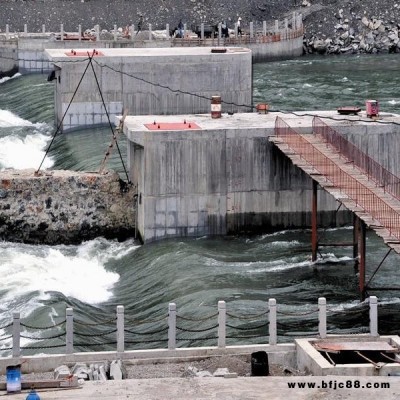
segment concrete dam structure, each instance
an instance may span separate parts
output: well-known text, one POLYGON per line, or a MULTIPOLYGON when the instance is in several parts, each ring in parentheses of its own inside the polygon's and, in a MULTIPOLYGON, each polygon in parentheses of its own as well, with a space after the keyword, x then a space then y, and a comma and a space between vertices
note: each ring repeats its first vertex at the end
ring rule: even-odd
POLYGON ((130 115, 158 114, 183 114, 204 113, 210 111, 210 98, 215 95, 222 96, 227 105, 226 110, 232 112, 243 112, 251 110, 252 98, 252 66, 251 51, 245 48, 235 47, 222 48, 198 47, 194 48, 184 47, 183 48, 117 49, 98 49, 93 53, 93 49, 66 50, 62 49, 51 49, 45 50, 55 67, 55 104, 56 122, 64 131, 79 127, 108 123, 108 118, 104 106, 112 119, 127 109, 130 115), (89 55, 94 57, 89 61, 89 55))
MULTIPOLYGON (((266 114, 248 113, 229 115, 224 113, 222 118, 213 119, 208 115, 153 116, 130 116, 125 119, 124 132, 128 139, 128 161, 132 182, 138 187, 137 229, 144 242, 171 237, 236 234, 242 232, 259 232, 277 229, 311 226, 312 192, 312 179, 293 164, 270 143, 268 138, 274 135, 276 117, 280 116, 301 133, 312 133, 312 112, 303 116, 275 113, 266 114)), ((383 116, 384 123, 375 122, 366 117, 352 116, 344 117, 333 112, 314 113, 329 118, 329 122, 357 142, 362 149, 368 147, 370 153, 377 154, 381 164, 389 166, 400 144, 398 137, 398 126, 390 123, 400 120, 398 115, 383 116), (387 151, 381 151, 383 142, 387 151)), ((321 226, 348 225, 352 220, 350 213, 344 207, 338 211, 334 197, 322 190, 318 190, 318 219, 321 226)), ((395 173, 399 173, 397 165, 395 173)))

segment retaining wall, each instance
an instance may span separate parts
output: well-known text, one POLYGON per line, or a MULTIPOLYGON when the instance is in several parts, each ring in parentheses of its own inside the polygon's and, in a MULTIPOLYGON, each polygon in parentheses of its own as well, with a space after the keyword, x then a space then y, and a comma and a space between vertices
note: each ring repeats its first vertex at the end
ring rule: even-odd
POLYGON ((46 244, 75 243, 101 236, 121 239, 134 236, 134 199, 135 191, 133 187, 127 187, 121 182, 117 173, 110 171, 105 174, 99 174, 90 172, 58 171, 48 171, 36 174, 34 170, 11 170, 0 172, 0 239, 10 241, 46 244))

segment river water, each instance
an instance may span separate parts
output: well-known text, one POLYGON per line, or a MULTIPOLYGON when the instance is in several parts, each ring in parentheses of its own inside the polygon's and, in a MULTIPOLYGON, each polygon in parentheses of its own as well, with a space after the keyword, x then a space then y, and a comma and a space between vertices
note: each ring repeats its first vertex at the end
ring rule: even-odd
MULTIPOLYGON (((288 230, 266 235, 167 240, 143 246, 133 240, 120 243, 99 238, 76 246, 37 246, 0 242, 1 287, 0 294, 0 350, 10 346, 8 325, 14 311, 19 311, 24 324, 40 327, 51 326, 65 319, 65 307, 73 307, 77 319, 84 323, 97 323, 112 318, 117 305, 122 304, 130 320, 155 320, 145 328, 151 330, 164 327, 170 301, 177 303, 178 315, 202 318, 216 314, 218 300, 226 300, 229 314, 236 317, 233 325, 242 329, 228 328, 228 344, 265 342, 266 328, 260 326, 265 322, 268 298, 274 298, 278 301, 279 342, 290 341, 296 336, 317 332, 317 299, 322 296, 328 298, 328 329, 332 332, 363 332, 368 325, 367 303, 360 303, 351 248, 322 247, 318 263, 310 263, 310 230, 288 230), (257 336, 241 340, 241 336, 257 336)), ((377 56, 307 57, 294 60, 254 65, 254 102, 267 101, 272 109, 281 111, 334 109, 344 105, 364 106, 366 99, 378 99, 382 111, 399 112, 400 58, 396 55, 377 56)), ((38 168, 54 131, 53 86, 44 75, 29 75, 0 80, 0 168, 38 168)), ((57 136, 51 149, 43 164, 43 168, 86 170, 97 170, 111 138, 108 127, 82 130, 57 136)), ((400 326, 400 292, 375 292, 379 299, 380 333, 397 333, 400 326)), ((390 254, 373 280, 375 286, 394 285, 399 279, 399 256, 390 254)), ((388 250, 374 233, 369 232, 367 239, 367 281, 388 250)), ((183 333, 177 346, 215 345, 215 329, 211 332, 183 333)), ((350 241, 353 235, 350 227, 320 231, 324 242, 350 241)), ((112 336, 82 337, 78 349, 93 350, 92 344, 114 341, 112 336)), ((150 341, 143 348, 165 347, 165 332, 153 334, 150 341)), ((32 335, 50 336, 58 332, 56 327, 47 335, 39 332, 26 334, 21 345, 32 345, 32 335)), ((122 173, 121 163, 115 153, 108 165, 122 173)), ((58 346, 63 342, 60 338, 39 343, 58 346)), ((104 332, 105 328, 95 326, 89 331, 94 334, 104 332)), ((120 144, 122 154, 127 153, 123 139, 120 144)), ((57 347, 42 351, 58 352, 57 347)), ((205 324, 211 327, 217 320, 205 324)), ((104 344, 101 348, 113 348, 104 344)))

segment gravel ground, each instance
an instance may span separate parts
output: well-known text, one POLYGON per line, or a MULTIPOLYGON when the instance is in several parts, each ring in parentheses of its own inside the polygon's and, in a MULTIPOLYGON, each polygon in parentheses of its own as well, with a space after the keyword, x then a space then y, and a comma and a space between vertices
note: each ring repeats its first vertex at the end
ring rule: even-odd
MULTIPOLYGON (((215 356, 195 361, 177 362, 167 362, 149 363, 149 360, 143 360, 125 361, 127 379, 173 378, 188 377, 195 376, 194 371, 207 371, 212 374, 219 368, 227 368, 230 373, 236 373, 238 376, 245 377, 251 376, 251 355, 231 355, 227 356, 215 356)), ((305 373, 283 365, 275 365, 271 364, 269 367, 269 376, 294 376, 305 375, 305 373)), ((53 379, 53 372, 22 374, 21 380, 44 380, 53 379)), ((0 381, 5 381, 5 376, 0 376, 0 381)))

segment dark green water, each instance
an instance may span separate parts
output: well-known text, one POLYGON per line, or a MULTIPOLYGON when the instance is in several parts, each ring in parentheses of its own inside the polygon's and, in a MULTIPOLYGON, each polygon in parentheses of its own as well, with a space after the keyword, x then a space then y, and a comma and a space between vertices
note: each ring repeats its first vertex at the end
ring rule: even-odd
MULTIPOLYGON (((229 314, 242 317, 255 316, 251 319, 228 319, 228 324, 250 330, 228 329, 228 344, 266 341, 265 314, 269 297, 278 300, 279 341, 291 341, 294 335, 311 334, 318 330, 316 309, 318 297, 327 297, 329 311, 328 329, 334 332, 359 332, 368 326, 367 304, 360 304, 350 248, 323 248, 317 264, 310 261, 310 233, 307 229, 250 237, 205 238, 165 241, 142 246, 132 241, 121 243, 99 239, 76 246, 32 246, 0 242, 0 262, 2 273, 0 292, 0 328, 11 322, 12 311, 20 311, 23 321, 34 326, 47 326, 64 319, 65 307, 73 307, 78 320, 91 324, 110 319, 119 303, 125 306, 127 316, 132 320, 155 320, 142 328, 131 322, 131 331, 162 330, 165 325, 169 302, 176 302, 179 315, 202 318, 216 313, 218 300, 226 300, 229 314), (240 336, 257 336, 241 340, 240 336)), ((254 65, 254 102, 267 101, 274 110, 324 110, 346 105, 364 106, 365 100, 371 98, 379 100, 382 111, 397 112, 400 96, 398 92, 400 59, 397 55, 388 56, 309 58, 254 65)), ((53 103, 53 85, 46 81, 46 76, 32 75, 16 78, 0 84, 0 168, 38 168, 54 130, 53 103)), ((44 163, 45 168, 88 170, 97 170, 112 137, 107 127, 58 135, 44 163)), ((399 311, 400 303, 399 292, 373 293, 380 298, 380 333, 398 333, 400 325, 399 311)), ((399 279, 399 256, 390 254, 374 279, 374 285, 395 285, 399 279)), ((388 250, 373 233, 369 233, 367 243, 367 276, 370 277, 388 250)), ((216 344, 216 330, 205 332, 180 332, 179 346, 216 344)), ((352 230, 344 228, 320 232, 326 242, 351 241, 352 230)), ((116 340, 112 335, 103 337, 83 336, 75 341, 84 349, 95 349, 89 345, 116 340)), ((165 347, 166 332, 153 333, 144 347, 165 347)), ((79 325, 80 333, 103 333, 112 328, 100 327, 90 328, 79 325)), ((122 173, 118 153, 114 153, 108 165, 122 173)), ((202 326, 199 322, 180 321, 190 328, 202 326)), ((9 336, 10 329, 0 329, 0 339, 9 336)), ((59 345, 61 339, 51 339, 44 344, 59 345)), ((125 140, 120 140, 120 148, 125 157, 125 140)), ((212 326, 217 323, 215 318, 202 324, 212 326)), ((2 348, 9 346, 9 339, 0 342, 2 348)), ((32 339, 24 339, 23 344, 32 343, 32 339)), ((57 327, 47 335, 58 333, 57 327)), ((43 350, 58 352, 57 348, 43 350)), ((107 344, 102 348, 114 348, 107 344)))

